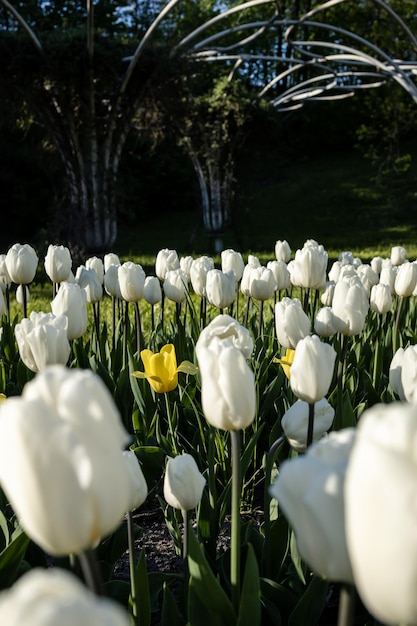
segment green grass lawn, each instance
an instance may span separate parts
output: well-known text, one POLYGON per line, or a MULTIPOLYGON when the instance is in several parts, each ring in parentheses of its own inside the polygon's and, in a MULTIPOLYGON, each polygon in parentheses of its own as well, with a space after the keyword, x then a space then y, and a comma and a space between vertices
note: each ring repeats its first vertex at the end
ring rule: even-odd
MULTIPOLYGON (((276 239, 287 239, 294 251, 301 246, 307 238, 314 238, 325 246, 333 259, 342 250, 351 250, 365 260, 377 254, 388 256, 393 245, 405 245, 411 258, 417 257, 417 164, 413 163, 408 174, 387 178, 382 185, 375 182, 375 168, 357 152, 336 152, 329 155, 318 154, 299 156, 290 161, 276 149, 259 158, 247 156, 238 166, 235 229, 224 234, 223 241, 225 247, 232 247, 246 253, 250 252, 271 258, 276 239)), ((199 211, 172 212, 159 213, 156 208, 154 217, 128 230, 121 230, 115 248, 124 256, 155 255, 161 247, 175 248, 181 254, 213 254, 213 242, 199 223, 199 211)))

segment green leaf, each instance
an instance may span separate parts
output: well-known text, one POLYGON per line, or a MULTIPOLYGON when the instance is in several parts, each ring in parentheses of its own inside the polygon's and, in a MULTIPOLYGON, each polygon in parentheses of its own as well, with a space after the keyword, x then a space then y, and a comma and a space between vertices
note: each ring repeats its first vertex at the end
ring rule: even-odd
POLYGON ((150 596, 147 572, 145 550, 142 549, 137 563, 134 569, 134 573, 133 590, 130 595, 129 602, 131 613, 134 619, 134 623, 138 626, 149 626, 151 619, 150 596))
POLYGON ((313 575, 309 584, 305 592, 297 603, 288 620, 288 626, 316 626, 320 616, 324 608, 328 589, 328 582, 317 575, 313 575))
POLYGON ((245 570, 240 600, 239 613, 237 622, 237 626, 259 626, 261 618, 260 589, 260 583, 258 567, 254 551, 252 546, 249 542, 248 546, 245 570))
POLYGON ((29 537, 19 528, 13 534, 12 540, 4 550, 0 554, 0 589, 8 588, 15 580, 26 551, 28 545, 30 541, 29 537))
POLYGON ((188 603, 188 617, 190 626, 224 626, 234 626, 236 623, 236 616, 231 603, 225 592, 222 588, 218 580, 214 575, 206 560, 195 535, 190 527, 189 538, 189 546, 188 561, 190 576, 188 603))
POLYGON ((161 626, 184 626, 185 623, 183 619, 182 619, 178 610, 177 604, 171 591, 166 583, 164 583, 164 591, 162 607, 161 626))

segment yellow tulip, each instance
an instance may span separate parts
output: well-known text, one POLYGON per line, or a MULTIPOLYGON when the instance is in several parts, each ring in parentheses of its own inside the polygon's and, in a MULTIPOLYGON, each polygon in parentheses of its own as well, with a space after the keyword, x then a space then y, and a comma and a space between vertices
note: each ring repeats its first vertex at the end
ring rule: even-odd
POLYGON ((137 371, 133 372, 133 376, 140 378, 146 378, 154 391, 157 393, 166 393, 176 388, 178 384, 178 372, 195 375, 198 369, 194 364, 188 361, 184 361, 177 367, 175 348, 173 344, 167 344, 162 347, 160 352, 154 353, 148 349, 142 350, 140 354, 145 368, 145 372, 137 371))
POLYGON ((290 372, 291 366, 294 360, 295 350, 291 349, 286 349, 286 352, 284 357, 280 359, 274 359, 275 364, 276 363, 280 363, 282 367, 287 378, 290 379, 290 372))

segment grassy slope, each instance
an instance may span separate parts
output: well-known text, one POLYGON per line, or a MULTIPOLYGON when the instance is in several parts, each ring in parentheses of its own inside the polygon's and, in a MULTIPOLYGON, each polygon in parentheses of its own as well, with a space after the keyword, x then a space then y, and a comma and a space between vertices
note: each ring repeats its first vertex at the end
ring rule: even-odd
MULTIPOLYGON (((417 163, 413 164, 407 175, 392 177, 382 186, 374 183, 375 169, 357 152, 335 152, 329 155, 296 156, 291 162, 284 158, 280 149, 276 148, 262 154, 246 154, 238 170, 238 189, 235 231, 227 233, 223 239, 225 247, 233 247, 243 252, 263 253, 270 258, 276 239, 287 239, 294 250, 301 246, 307 238, 314 238, 324 245, 333 258, 341 250, 351 250, 366 260, 376 254, 388 255, 392 245, 404 245, 413 259, 417 256, 417 163)), ((153 255, 162 247, 176 248, 179 253, 212 253, 213 243, 199 226, 191 243, 190 238, 198 223, 198 212, 166 213, 159 217, 156 210, 153 218, 135 228, 120 234, 115 246, 124 256, 153 255)))

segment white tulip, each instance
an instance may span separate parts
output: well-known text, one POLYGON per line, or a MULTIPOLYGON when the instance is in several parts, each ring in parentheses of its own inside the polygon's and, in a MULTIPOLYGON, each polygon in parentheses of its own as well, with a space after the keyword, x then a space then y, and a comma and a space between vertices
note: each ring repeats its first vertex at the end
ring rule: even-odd
POLYGON ((380 283, 373 286, 370 293, 370 308, 379 314, 384 314, 391 310, 392 302, 392 298, 390 286, 385 284, 380 283))
POLYGON ((178 254, 175 250, 171 250, 166 248, 160 250, 157 254, 155 264, 155 272, 158 278, 162 281, 164 280, 168 271, 173 270, 180 268, 180 264, 178 254))
POLYGON ((236 282, 240 281, 242 277, 245 265, 242 257, 241 253, 231 249, 227 249, 222 251, 221 255, 221 259, 222 271, 226 273, 233 270, 236 282))
POLYGON ((154 305, 161 301, 162 297, 162 292, 159 279, 155 276, 149 276, 145 278, 144 289, 144 295, 145 299, 149 304, 154 305))
POLYGON ((90 370, 71 370, 59 365, 47 367, 25 386, 21 396, 10 398, 0 404, 0 483, 25 532, 46 552, 53 555, 77 554, 97 544, 99 540, 113 532, 120 523, 129 506, 131 493, 128 474, 122 451, 130 439, 122 424, 120 416, 108 389, 99 377, 90 370))
POLYGON ((295 395, 300 399, 311 404, 315 403, 322 399, 328 392, 332 380, 336 356, 336 352, 330 344, 322 342, 316 334, 312 336, 308 336, 298 342, 295 351, 294 360, 291 366, 291 373, 290 382, 291 388, 295 395))
POLYGON ((60 245, 54 245, 50 244, 48 248, 44 263, 45 270, 52 282, 59 283, 68 279, 71 272, 72 261, 70 252, 67 247, 60 245))
POLYGON ((250 336, 249 331, 228 315, 219 315, 202 331, 196 345, 196 354, 199 366, 201 379, 201 393, 203 412, 208 422, 215 427, 225 430, 238 430, 243 429, 250 425, 255 417, 256 405, 256 396, 254 375, 246 361, 253 351, 253 341, 250 336))
POLYGON ((51 313, 31 312, 30 317, 22 319, 20 323, 15 326, 15 335, 19 350, 20 356, 24 364, 33 372, 37 372, 43 369, 48 365, 59 364, 66 365, 70 354, 70 345, 68 340, 67 331, 68 320, 66 316, 62 315, 57 317, 51 313))
POLYGON ((415 592, 417 577, 416 489, 417 481, 417 430, 416 407, 405 404, 392 403, 388 405, 377 405, 363 413, 358 425, 356 441, 351 454, 347 471, 345 489, 345 513, 347 542, 356 586, 362 600, 369 611, 384 624, 417 624, 417 596, 415 592))
MULTIPOLYGON (((285 413, 281 420, 281 425, 290 445, 299 452, 305 451, 307 442, 307 436, 309 417, 309 404, 301 400, 297 400, 285 413)), ((325 398, 314 404, 314 416, 313 441, 319 440, 330 428, 333 422, 335 412, 333 408, 325 398)))
POLYGON ((28 244, 23 244, 15 243, 8 251, 5 260, 7 271, 12 281, 17 284, 28 284, 32 282, 35 276, 39 259, 34 249, 28 244))
POLYGON ((25 574, 10 588, 0 593, 0 623, 9 626, 57 626, 73 626, 77 624, 81 626, 127 626, 131 623, 128 613, 117 603, 105 597, 99 597, 90 592, 82 582, 68 571, 54 567, 47 569, 35 568, 25 574))
POLYGON ((284 348, 294 349, 299 341, 310 333, 311 327, 311 322, 303 310, 301 303, 297 298, 293 299, 286 297, 275 304, 275 324, 278 341, 284 348))
POLYGON ((66 315, 68 319, 68 328, 67 326, 68 339, 73 339, 81 337, 86 331, 88 326, 87 299, 86 292, 76 283, 70 283, 65 281, 61 283, 57 294, 51 303, 51 307, 52 311, 57 317, 61 315, 66 315))
POLYGON ((189 454, 184 454, 168 459, 165 472, 164 483, 164 497, 167 503, 174 508, 186 511, 193 509, 197 507, 201 499, 206 480, 200 472, 194 458, 189 454))
POLYGON ((291 248, 286 240, 278 240, 275 244, 275 256, 278 261, 282 261, 288 263, 291 257, 291 248))
MULTIPOLYGON (((305 454, 283 462, 277 479, 270 488, 270 495, 275 498, 287 517, 295 533, 298 550, 301 556, 313 570, 322 576, 336 582, 354 583, 346 542, 345 525, 344 486, 346 469, 355 436, 355 429, 346 429, 332 433, 310 446, 305 454)), ((362 514, 357 519, 363 521, 362 514)))
POLYGON ((181 268, 167 271, 163 285, 164 292, 167 298, 178 304, 185 301, 188 290, 188 281, 187 276, 181 268))
POLYGON ((146 275, 141 265, 129 261, 119 266, 118 271, 118 279, 121 296, 127 302, 138 302, 144 298, 144 288, 146 275))
POLYGON ((236 281, 235 276, 232 270, 226 273, 223 272, 217 269, 212 269, 207 272, 206 279, 206 296, 209 303, 214 306, 220 309, 226 308, 232 304, 234 300, 236 289, 236 281))
POLYGON ((126 466, 129 480, 128 481, 130 488, 130 500, 127 511, 133 511, 142 505, 146 500, 148 493, 148 487, 139 462, 134 452, 130 450, 123 450, 122 456, 126 466))

